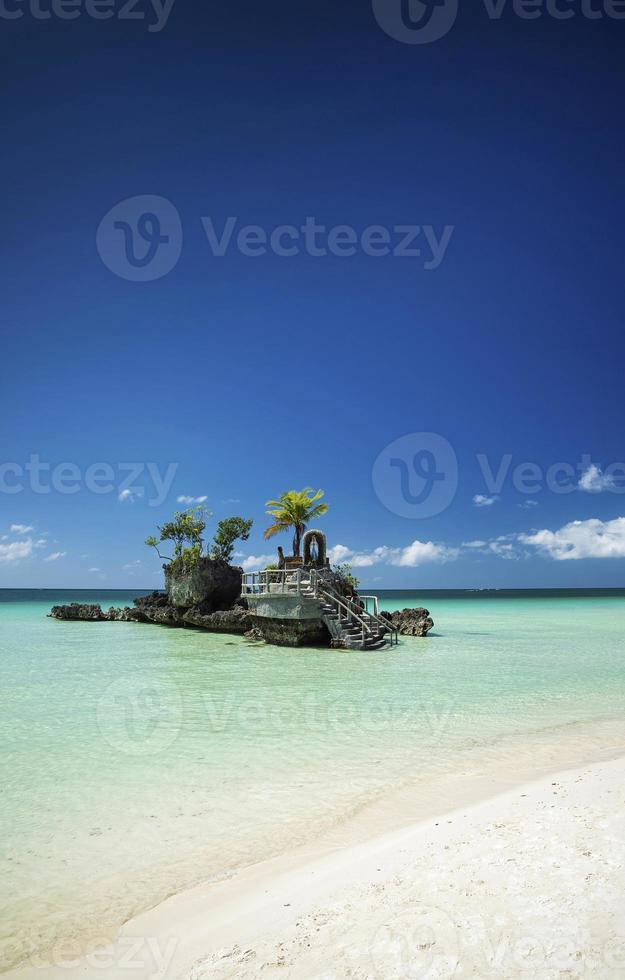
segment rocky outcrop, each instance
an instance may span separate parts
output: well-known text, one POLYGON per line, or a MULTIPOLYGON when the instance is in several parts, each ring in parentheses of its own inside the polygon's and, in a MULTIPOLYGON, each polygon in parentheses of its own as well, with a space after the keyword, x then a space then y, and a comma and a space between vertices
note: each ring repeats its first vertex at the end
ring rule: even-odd
POLYGON ((145 596, 137 597, 133 600, 135 606, 139 609, 143 609, 147 607, 165 607, 170 603, 167 595, 165 592, 155 591, 145 596))
POLYGON ((423 637, 427 635, 434 625, 433 621, 428 610, 424 608, 416 608, 414 609, 406 608, 400 611, 390 612, 382 611, 381 616, 388 619, 398 631, 400 635, 409 636, 423 637))
POLYGON ((306 646, 315 646, 326 647, 330 645, 331 637, 328 629, 322 619, 300 619, 288 618, 284 619, 250 616, 254 633, 251 638, 255 639, 261 636, 266 642, 279 646, 293 647, 306 646))
POLYGON ((69 605, 54 606, 49 614, 50 617, 62 620, 85 621, 104 621, 107 617, 103 612, 100 605, 92 604, 83 604, 73 603, 69 605))
POLYGON ((104 618, 108 621, 135 622, 145 622, 147 621, 140 609, 127 607, 122 608, 114 607, 110 607, 104 614, 104 618))
POLYGON ((236 605, 230 610, 220 610, 212 613, 206 614, 201 607, 193 607, 183 614, 183 624, 212 632, 221 633, 238 634, 243 635, 254 627, 254 618, 243 606, 236 605))
POLYGON ((177 608, 188 609, 201 605, 207 614, 217 611, 230 609, 241 594, 242 569, 231 565, 221 560, 214 560, 204 557, 189 569, 181 566, 178 562, 165 566, 165 582, 169 604, 177 608))
POLYGON ((187 610, 177 608, 169 603, 167 595, 163 593, 155 593, 135 599, 135 607, 111 608, 104 612, 100 605, 83 605, 75 603, 70 605, 53 607, 49 616, 56 619, 68 621, 130 622, 149 623, 177 628, 194 627, 212 632, 243 635, 254 626, 253 618, 243 605, 237 604, 229 610, 221 610, 213 613, 207 612, 205 606, 197 606, 187 610))

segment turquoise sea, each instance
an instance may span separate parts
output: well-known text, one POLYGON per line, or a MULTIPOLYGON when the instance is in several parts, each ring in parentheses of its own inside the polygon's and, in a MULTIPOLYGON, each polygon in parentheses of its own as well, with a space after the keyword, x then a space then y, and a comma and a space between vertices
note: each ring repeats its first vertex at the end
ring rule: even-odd
POLYGON ((4 967, 72 939, 77 952, 114 931, 124 920, 179 890, 334 832, 345 822, 387 803, 387 819, 406 820, 455 803, 455 787, 486 781, 493 789, 544 771, 621 753, 625 747, 625 591, 502 593, 379 593, 382 608, 426 605, 436 625, 427 639, 407 639, 389 652, 281 649, 231 637, 127 623, 61 623, 45 617, 52 603, 76 601, 129 605, 135 592, 64 592, 0 590, 0 786, 1 854, 0 945, 4 967))

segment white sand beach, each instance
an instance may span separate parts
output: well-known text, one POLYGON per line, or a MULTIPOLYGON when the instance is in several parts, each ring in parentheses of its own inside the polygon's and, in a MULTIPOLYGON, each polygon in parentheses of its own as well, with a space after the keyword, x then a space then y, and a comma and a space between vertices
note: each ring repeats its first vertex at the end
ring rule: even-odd
POLYGON ((34 961, 9 974, 22 980, 58 980, 62 977, 209 980, 231 978, 285 977, 306 980, 473 977, 604 978, 625 977, 625 758, 620 758, 553 775, 353 846, 342 845, 324 853, 309 848, 248 868, 231 879, 194 888, 127 922, 114 941, 78 958, 71 944, 55 950, 53 965, 34 961))

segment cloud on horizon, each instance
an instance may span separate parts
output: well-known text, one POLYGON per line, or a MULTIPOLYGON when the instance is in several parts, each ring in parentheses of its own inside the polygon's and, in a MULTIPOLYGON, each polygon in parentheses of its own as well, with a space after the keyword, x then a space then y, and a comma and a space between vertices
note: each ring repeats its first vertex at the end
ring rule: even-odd
POLYGON ((519 535, 519 541, 524 544, 536 548, 538 553, 558 561, 592 558, 625 558, 625 516, 605 522, 598 519, 570 522, 555 532, 545 529, 526 534, 519 535))

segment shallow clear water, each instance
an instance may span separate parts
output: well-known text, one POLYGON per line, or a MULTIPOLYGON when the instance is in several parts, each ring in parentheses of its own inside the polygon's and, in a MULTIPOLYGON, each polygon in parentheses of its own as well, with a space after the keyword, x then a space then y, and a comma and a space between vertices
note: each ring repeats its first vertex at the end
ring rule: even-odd
POLYGON ((0 591, 0 714, 1 856, 0 943, 5 966, 52 945, 61 937, 100 938, 131 915, 200 880, 221 875, 314 837, 399 787, 415 782, 434 804, 445 780, 455 773, 480 773, 497 766, 511 774, 565 758, 573 763, 625 746, 625 593, 591 596, 381 593, 383 609, 426 604, 435 619, 434 635, 426 639, 406 639, 389 653, 276 648, 236 638, 129 623, 61 623, 45 617, 53 602, 96 601, 104 606, 130 603, 132 593, 35 593, 0 591))

